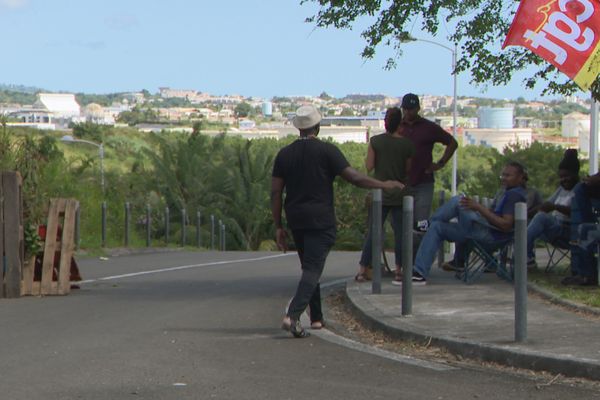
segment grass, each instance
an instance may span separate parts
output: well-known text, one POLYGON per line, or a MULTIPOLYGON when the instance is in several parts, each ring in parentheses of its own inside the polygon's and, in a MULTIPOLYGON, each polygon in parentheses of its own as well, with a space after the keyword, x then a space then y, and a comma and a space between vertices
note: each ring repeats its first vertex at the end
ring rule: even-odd
POLYGON ((542 269, 536 269, 528 272, 529 281, 549 291, 559 297, 566 300, 592 307, 600 308, 600 286, 572 287, 568 287, 561 284, 560 281, 569 274, 567 263, 556 267, 551 271, 547 273, 542 269))

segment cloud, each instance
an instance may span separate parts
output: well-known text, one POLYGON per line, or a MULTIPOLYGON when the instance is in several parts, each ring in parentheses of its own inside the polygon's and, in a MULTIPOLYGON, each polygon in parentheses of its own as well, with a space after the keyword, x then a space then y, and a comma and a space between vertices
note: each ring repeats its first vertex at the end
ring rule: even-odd
POLYGON ((0 8, 6 8, 15 9, 19 8, 24 7, 29 4, 29 0, 0 0, 0 8))
POLYGON ((125 14, 121 15, 116 15, 110 16, 105 18, 105 24, 110 28, 116 30, 128 30, 137 25, 138 21, 136 17, 132 15, 125 14))

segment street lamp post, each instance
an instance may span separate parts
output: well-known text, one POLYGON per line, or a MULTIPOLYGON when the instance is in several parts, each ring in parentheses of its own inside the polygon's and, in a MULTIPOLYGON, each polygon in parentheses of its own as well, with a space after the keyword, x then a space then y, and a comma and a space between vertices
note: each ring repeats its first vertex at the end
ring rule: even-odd
MULTIPOLYGON (((429 43, 443 48, 451 52, 452 56, 453 93, 453 121, 452 134, 455 140, 457 139, 457 75, 456 68, 458 51, 457 50, 457 44, 455 43, 453 48, 437 42, 425 39, 414 38, 410 36, 401 41, 406 42, 419 41, 429 43)), ((452 175, 451 192, 454 197, 457 193, 457 152, 454 152, 452 160, 452 175)))
POLYGON ((104 195, 105 191, 104 167, 103 165, 104 153, 103 143, 99 144, 91 141, 81 139, 77 139, 70 135, 66 135, 61 138, 61 142, 74 143, 84 143, 92 145, 98 147, 99 151, 100 164, 101 186, 102 192, 104 195))

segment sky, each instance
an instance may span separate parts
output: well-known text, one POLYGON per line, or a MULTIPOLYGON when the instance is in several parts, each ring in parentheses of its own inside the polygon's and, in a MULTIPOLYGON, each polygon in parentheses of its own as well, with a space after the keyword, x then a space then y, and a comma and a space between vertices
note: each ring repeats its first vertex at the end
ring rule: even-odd
MULTIPOLYGON (((384 70, 386 59, 393 54, 391 49, 380 47, 374 59, 365 61, 359 56, 364 46, 359 30, 321 29, 304 21, 318 10, 313 3, 301 5, 298 0, 0 0, 0 83, 39 87, 46 90, 103 94, 147 89, 154 94, 161 87, 191 89, 216 95, 236 94, 258 97, 316 95, 325 92, 337 98, 350 94, 381 94, 398 97, 410 91, 419 94, 452 95, 451 51, 420 41, 406 44, 396 70, 384 70)), ((468 73, 458 75, 458 95, 516 99, 521 96, 527 99, 543 99, 539 91, 525 90, 517 77, 508 86, 483 88, 471 85, 468 73)), ((433 38, 414 32, 414 36, 435 40, 448 46, 444 38, 433 38)))

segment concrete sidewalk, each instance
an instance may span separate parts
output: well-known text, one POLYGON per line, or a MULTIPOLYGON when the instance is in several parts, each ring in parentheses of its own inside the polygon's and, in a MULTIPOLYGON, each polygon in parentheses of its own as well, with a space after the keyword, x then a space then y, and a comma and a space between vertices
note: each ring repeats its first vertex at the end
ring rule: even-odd
POLYGON ((467 285, 454 277, 454 273, 441 270, 434 265, 426 286, 413 286, 413 315, 401 316, 401 287, 391 285, 391 278, 383 278, 381 295, 371 295, 371 282, 359 283, 352 280, 347 283, 346 293, 358 316, 372 327, 397 337, 432 343, 461 356, 496 362, 510 366, 558 373, 568 376, 582 377, 600 380, 600 317, 554 304, 531 291, 528 297, 528 339, 523 343, 515 343, 514 312, 514 292, 512 284, 500 279, 494 274, 485 273, 475 284, 467 285))

